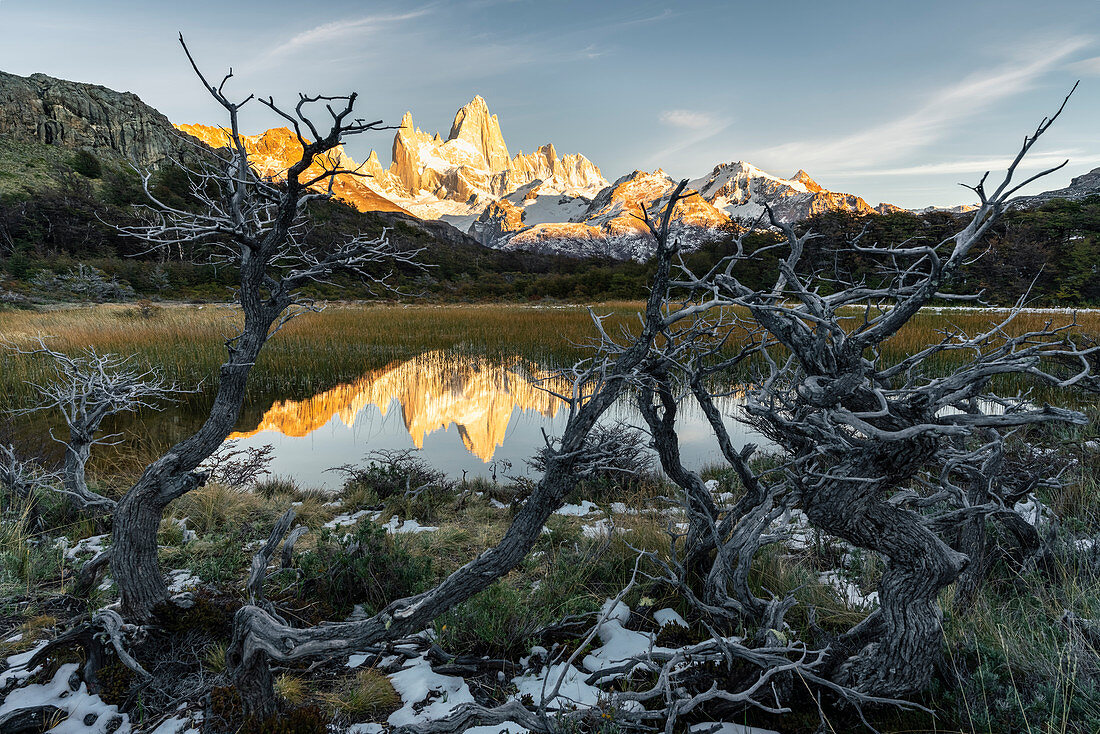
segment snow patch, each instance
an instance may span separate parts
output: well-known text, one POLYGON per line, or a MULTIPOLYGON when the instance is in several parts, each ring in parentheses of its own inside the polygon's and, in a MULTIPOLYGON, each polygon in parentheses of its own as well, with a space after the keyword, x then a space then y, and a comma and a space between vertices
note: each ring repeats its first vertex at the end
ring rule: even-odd
POLYGON ((476 702, 467 684, 462 678, 435 673, 426 659, 421 657, 408 662, 404 669, 389 676, 391 683, 405 704, 386 720, 392 726, 414 725, 445 717, 461 704, 476 702))
POLYGON ((565 516, 585 516, 599 511, 598 505, 588 500, 584 500, 579 504, 565 504, 553 514, 565 516))
POLYGON ((0 706, 0 717, 23 708, 46 705, 58 707, 69 715, 64 721, 50 729, 51 734, 107 734, 112 731, 116 734, 131 734, 132 730, 128 715, 119 713, 117 707, 106 704, 99 696, 90 694, 82 681, 76 691, 69 687, 69 680, 77 671, 77 663, 63 664, 49 683, 31 685, 12 691, 0 706), (92 724, 84 724, 86 718, 92 724))

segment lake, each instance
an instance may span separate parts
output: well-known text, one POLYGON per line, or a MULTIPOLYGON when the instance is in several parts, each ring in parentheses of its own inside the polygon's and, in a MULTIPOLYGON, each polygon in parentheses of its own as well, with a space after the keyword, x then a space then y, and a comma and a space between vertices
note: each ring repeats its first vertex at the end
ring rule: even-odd
MULTIPOLYGON (((373 451, 417 449, 432 466, 453 477, 527 473, 527 462, 544 444, 543 435, 558 436, 567 421, 568 408, 546 389, 561 389, 551 370, 520 357, 504 358, 430 351, 408 360, 400 360, 302 400, 274 399, 257 422, 241 427, 231 438, 241 447, 271 445, 275 447, 272 473, 295 478, 303 486, 334 487, 341 476, 326 469, 360 460, 373 451)), ((682 454, 687 465, 697 467, 722 460, 718 446, 701 412, 686 406, 681 419, 682 454)), ((762 443, 766 440, 732 418, 740 402, 731 396, 720 400, 731 436, 739 447, 749 442, 762 443)), ((601 423, 645 426, 629 394, 606 413, 601 423)))

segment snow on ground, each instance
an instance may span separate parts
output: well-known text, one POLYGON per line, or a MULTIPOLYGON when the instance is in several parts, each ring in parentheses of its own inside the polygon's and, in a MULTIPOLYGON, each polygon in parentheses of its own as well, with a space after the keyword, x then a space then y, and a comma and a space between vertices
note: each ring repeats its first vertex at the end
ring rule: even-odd
POLYGON ((404 706, 391 714, 387 721, 392 726, 414 725, 445 717, 461 704, 476 702, 467 683, 460 677, 442 675, 433 671, 429 661, 422 657, 409 661, 403 669, 389 676, 390 682, 401 697, 404 706))
POLYGON ((675 624, 686 628, 688 625, 681 615, 672 609, 666 608, 655 611, 653 615, 656 622, 662 627, 666 626, 669 624, 675 624))
POLYGON ((337 529, 343 527, 348 527, 357 524, 362 518, 367 517, 373 521, 382 513, 379 511, 361 510, 357 512, 339 515, 324 524, 323 528, 332 529, 337 529))
POLYGON ((525 728, 514 722, 507 721, 494 725, 476 726, 467 729, 464 734, 529 734, 530 730, 525 728))
POLYGON ((193 722, 190 718, 184 717, 172 717, 160 723, 150 734, 200 734, 202 729, 192 726, 193 722))
POLYGON ((172 594, 177 594, 196 587, 202 583, 200 578, 187 569, 177 569, 168 572, 168 591, 172 594))
POLYGON ((779 732, 735 723, 721 722, 705 722, 692 725, 689 729, 689 734, 779 734, 779 732))
POLYGON ((597 629, 597 635, 604 644, 585 657, 582 664, 589 672, 595 672, 616 666, 627 660, 644 655, 652 651, 672 652, 668 649, 655 646, 655 634, 631 630, 624 627, 630 617, 630 608, 621 601, 613 605, 612 600, 608 600, 603 606, 601 613, 602 620, 597 629))
POLYGON ((612 521, 605 519, 597 519, 594 523, 583 525, 581 529, 582 534, 585 538, 596 539, 609 537, 613 531, 618 534, 623 534, 631 532, 632 528, 615 527, 612 521))
POLYGON ((383 526, 389 534, 399 534, 429 532, 439 531, 439 527, 427 526, 420 525, 415 519, 407 520, 402 522, 398 516, 394 515, 383 526))
POLYGON ((1013 510, 1028 523, 1034 526, 1037 526, 1049 520, 1054 519, 1054 513, 1045 505, 1036 498, 1033 494, 1029 494, 1025 499, 1015 503, 1013 510))
POLYGON ((13 655, 7 658, 5 671, 0 672, 0 690, 4 689, 12 681, 22 681, 31 676, 38 668, 29 670, 25 667, 34 655, 46 645, 47 641, 41 641, 33 648, 24 652, 13 655))
POLYGON ((603 693, 599 688, 589 685, 584 681, 590 675, 564 663, 557 663, 548 668, 544 666, 539 673, 530 673, 514 678, 512 682, 517 686, 518 691, 515 697, 518 701, 526 695, 530 695, 536 707, 545 700, 548 710, 557 710, 579 708, 589 708, 597 706, 603 693), (555 687, 564 675, 557 697, 550 698, 555 687))
POLYGON ((584 500, 579 504, 565 504, 553 514, 565 516, 585 516, 599 511, 598 505, 588 500, 584 500))
MULTIPOLYGON (((106 541, 110 536, 107 534, 87 537, 73 545, 66 553, 66 558, 72 561, 77 561, 78 555, 85 554, 94 555, 104 550, 106 541)), ((67 539, 63 538, 58 541, 62 543, 67 543, 67 539)))
POLYGON ((849 607, 864 608, 870 607, 878 604, 878 592, 874 591, 866 594, 862 592, 858 585, 844 577, 840 572, 835 570, 819 574, 819 581, 836 589, 849 607))
POLYGON ((50 729, 51 734, 130 734, 132 730, 128 715, 119 713, 117 707, 106 704, 99 696, 88 693, 86 685, 81 681, 75 690, 69 687, 69 680, 77 671, 77 663, 61 665, 51 682, 26 686, 11 692, 0 706, 0 718, 19 709, 45 705, 57 707, 69 714, 64 721, 50 729))
POLYGON ((348 728, 347 734, 382 734, 384 730, 381 724, 373 723, 363 723, 359 724, 355 724, 348 728))

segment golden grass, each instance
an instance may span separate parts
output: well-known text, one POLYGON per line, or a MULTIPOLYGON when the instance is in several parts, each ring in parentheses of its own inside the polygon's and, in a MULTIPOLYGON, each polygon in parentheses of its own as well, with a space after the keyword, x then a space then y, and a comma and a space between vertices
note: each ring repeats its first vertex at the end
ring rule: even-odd
MULTIPOLYGON (((549 307, 510 305, 438 305, 336 304, 319 313, 308 313, 288 323, 264 349, 250 385, 251 391, 313 394, 317 389, 359 376, 366 370, 437 349, 493 355, 518 355, 549 363, 568 363, 585 353, 577 346, 594 335, 587 309, 575 306, 549 307)), ((38 334, 54 336, 53 344, 67 352, 91 345, 102 351, 135 355, 142 364, 156 366, 185 386, 204 380, 208 389, 225 354, 224 339, 234 334, 240 313, 232 307, 179 305, 161 309, 151 318, 141 318, 130 305, 104 305, 46 311, 0 311, 0 337, 22 346, 38 334)), ((887 358, 902 357, 941 339, 940 330, 951 325, 972 334, 988 328, 999 315, 981 310, 919 314, 887 344, 887 358)), ((5 355, 0 401, 27 396, 26 381, 45 378, 45 360, 5 355)), ((613 302, 592 307, 599 313, 610 313, 608 332, 635 325, 640 302, 613 302)), ((1019 314, 1009 331, 1036 330, 1049 320, 1060 326, 1071 322, 1070 314, 1019 314)), ((1100 313, 1088 312, 1077 315, 1080 330, 1100 334, 1100 313)), ((947 354, 942 359, 956 363, 964 355, 947 354)))
POLYGON ((274 686, 277 695, 289 704, 293 706, 299 706, 303 704, 307 698, 308 694, 308 688, 307 683, 303 678, 289 674, 281 674, 275 679, 274 686))
POLYGON ((334 691, 320 694, 319 698, 337 711, 353 718, 372 716, 376 717, 390 713, 400 707, 401 699, 387 677, 382 673, 373 669, 358 671, 355 677, 342 682, 334 691))

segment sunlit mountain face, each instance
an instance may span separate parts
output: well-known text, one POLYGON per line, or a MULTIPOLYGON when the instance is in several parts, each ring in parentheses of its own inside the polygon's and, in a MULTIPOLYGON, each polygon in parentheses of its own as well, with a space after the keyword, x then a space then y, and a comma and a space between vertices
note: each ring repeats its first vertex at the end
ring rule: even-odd
POLYGON ((275 432, 287 437, 303 438, 337 420, 349 429, 354 427, 358 416, 368 407, 373 407, 384 419, 396 402, 406 431, 417 449, 424 448, 426 437, 453 425, 467 451, 484 462, 489 462, 504 441, 514 413, 531 411, 547 419, 554 419, 563 403, 547 390, 560 391, 563 384, 544 369, 524 359, 490 360, 485 357, 458 357, 440 352, 429 352, 407 361, 394 363, 349 383, 343 384, 301 401, 277 401, 265 413, 254 430, 232 434, 230 440, 252 437, 262 432, 275 432))

